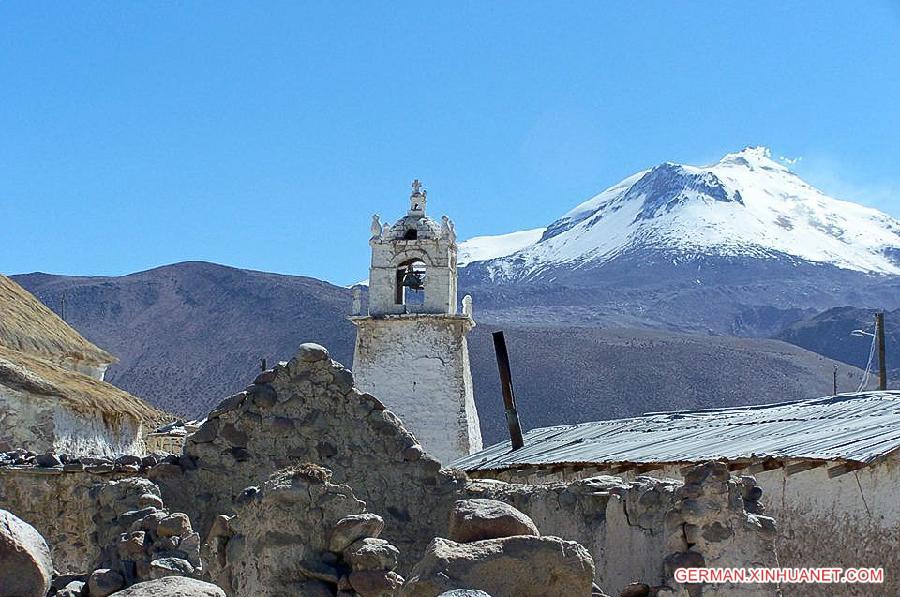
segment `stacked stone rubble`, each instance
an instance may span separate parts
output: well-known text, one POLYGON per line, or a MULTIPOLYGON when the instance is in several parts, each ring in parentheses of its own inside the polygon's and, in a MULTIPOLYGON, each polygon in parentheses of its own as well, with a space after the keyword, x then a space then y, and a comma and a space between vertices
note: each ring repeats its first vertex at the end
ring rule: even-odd
POLYGON ((21 470, 37 470, 50 474, 56 473, 87 472, 98 474, 113 473, 135 474, 144 473, 161 462, 177 462, 178 456, 166 454, 132 455, 121 455, 115 458, 100 456, 77 455, 53 452, 39 453, 23 448, 18 449, 0 453, 0 469, 21 470))
POLYGON ((778 593, 778 586, 769 584, 735 584, 727 583, 699 585, 681 584, 673 579, 677 568, 707 567, 712 568, 744 568, 777 567, 774 545, 775 523, 772 518, 762 515, 761 490, 752 476, 737 478, 731 475, 723 463, 709 462, 693 467, 684 473, 684 485, 677 490, 675 507, 667 514, 666 525, 669 546, 672 552, 665 560, 666 583, 675 596, 732 595, 755 597, 771 596, 778 593))
POLYGON ((386 518, 385 536, 401 549, 401 561, 421 554, 429 538, 446 532, 446 514, 465 482, 464 474, 441 469, 440 462, 427 455, 398 419, 375 398, 354 388, 351 372, 329 358, 326 350, 318 345, 304 343, 293 359, 259 375, 248 389, 222 401, 197 432, 188 438, 184 454, 176 466, 157 467, 150 476, 162 486, 167 502, 188 513, 204 534, 210 529, 217 514, 233 514, 244 487, 262 484, 275 471, 310 461, 332 469, 335 483, 351 483, 357 496, 386 518))
MULTIPOLYGON (((677 567, 704 566, 776 566, 773 540, 774 528, 772 519, 762 515, 761 491, 752 477, 733 477, 722 463, 708 463, 688 470, 685 484, 675 480, 638 476, 628 483, 617 477, 601 476, 565 483, 526 485, 490 480, 472 481, 466 491, 473 497, 497 499, 512 504, 529 516, 541 531, 577 541, 589 548, 597 567, 596 583, 614 593, 632 597, 697 594, 699 587, 683 587, 674 582, 673 574, 677 567)), ((741 595, 776 595, 779 587, 772 585, 744 585, 737 587, 705 587, 705 594, 728 594, 729 589, 741 595)))
POLYGON ((218 517, 207 539, 208 559, 212 580, 233 594, 266 597, 286 595, 360 595, 364 597, 378 597, 391 594, 404 580, 394 571, 398 564, 399 550, 388 542, 378 538, 384 527, 381 516, 366 512, 364 503, 356 499, 350 487, 331 483, 331 471, 315 465, 303 465, 278 471, 259 487, 248 487, 238 500, 237 515, 218 517))
POLYGON ((640 476, 629 482, 613 476, 598 476, 570 482, 529 485, 490 480, 475 480, 466 487, 468 497, 499 500, 512 505, 527 515, 542 533, 576 541, 589 549, 595 563, 595 583, 607 590, 615 593, 634 579, 650 580, 653 585, 664 584, 662 561, 670 553, 663 530, 666 513, 674 507, 676 490, 680 482, 640 476))
POLYGON ((131 585, 168 576, 199 577, 204 573, 200 555, 200 535, 193 530, 189 517, 183 513, 173 513, 165 508, 158 487, 148 479, 130 478, 95 486, 98 510, 94 516, 98 526, 98 541, 105 545, 101 553, 99 567, 89 575, 85 594, 91 597, 104 597, 131 585))

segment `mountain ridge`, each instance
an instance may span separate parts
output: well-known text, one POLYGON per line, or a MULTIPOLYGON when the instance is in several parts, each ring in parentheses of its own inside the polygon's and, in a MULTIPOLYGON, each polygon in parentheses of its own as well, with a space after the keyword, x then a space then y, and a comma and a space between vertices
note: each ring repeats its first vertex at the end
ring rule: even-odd
MULTIPOLYGON (((326 346, 334 358, 352 367, 354 331, 346 316, 351 312, 352 291, 315 279, 248 271, 199 261, 164 266, 122 277, 62 277, 43 274, 12 276, 15 280, 59 314, 65 295, 66 321, 89 339, 120 357, 107 374, 112 383, 159 406, 187 417, 203 416, 224 397, 245 387, 257 375, 262 357, 270 363, 291 358, 301 342, 314 341, 326 346)), ((489 443, 504 439, 505 425, 490 332, 502 328, 507 336, 521 417, 526 428, 639 414, 644 411, 771 402, 828 394, 833 361, 780 341, 694 335, 648 329, 607 328, 522 321, 490 322, 476 311, 477 324, 469 338, 475 392, 485 440, 489 443)), ((840 363, 843 385, 856 387, 861 371, 840 363)))
POLYGON ((764 259, 778 259, 785 255, 813 263, 825 263, 870 274, 900 275, 900 222, 876 209, 829 197, 774 160, 766 148, 751 147, 727 155, 714 165, 699 167, 668 162, 634 174, 578 205, 547 226, 540 239, 510 254, 482 259, 494 280, 535 280, 550 266, 583 267, 587 264, 600 265, 633 248, 649 248, 684 255, 708 254, 732 257, 747 256, 764 259))

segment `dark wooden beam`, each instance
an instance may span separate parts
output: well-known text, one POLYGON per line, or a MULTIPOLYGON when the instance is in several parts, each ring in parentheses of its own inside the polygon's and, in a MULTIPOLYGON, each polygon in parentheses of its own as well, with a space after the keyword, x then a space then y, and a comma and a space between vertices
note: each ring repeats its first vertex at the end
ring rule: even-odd
POLYGON ((785 468, 786 475, 789 476, 805 471, 814 469, 825 465, 827 462, 812 460, 802 460, 787 465, 785 468))
POLYGON ((845 462, 836 466, 829 468, 827 472, 829 478, 834 478, 863 468, 866 464, 857 462, 845 462))
POLYGON ((510 436, 512 451, 524 447, 524 441, 518 416, 511 377, 511 371, 508 353, 503 332, 499 331, 492 333, 502 390, 507 425, 510 436))
POLYGON ((763 461, 757 462, 749 466, 749 472, 752 474, 770 470, 774 470, 783 466, 783 462, 772 458, 768 458, 763 461))

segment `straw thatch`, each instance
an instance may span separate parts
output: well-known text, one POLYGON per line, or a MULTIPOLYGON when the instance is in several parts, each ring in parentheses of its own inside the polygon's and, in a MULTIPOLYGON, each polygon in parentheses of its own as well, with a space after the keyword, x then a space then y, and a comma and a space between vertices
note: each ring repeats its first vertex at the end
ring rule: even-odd
POLYGON ((37 355, 58 362, 67 358, 93 365, 104 365, 116 362, 116 358, 88 341, 36 298, 8 277, 0 274, 0 345, 13 350, 37 355))
POLYGON ((170 415, 155 409, 136 397, 110 384, 64 368, 34 355, 0 346, 0 385, 57 400, 63 405, 78 413, 89 415, 100 414, 107 423, 113 423, 127 418, 143 423, 146 430, 151 431, 163 422, 173 419, 170 415))

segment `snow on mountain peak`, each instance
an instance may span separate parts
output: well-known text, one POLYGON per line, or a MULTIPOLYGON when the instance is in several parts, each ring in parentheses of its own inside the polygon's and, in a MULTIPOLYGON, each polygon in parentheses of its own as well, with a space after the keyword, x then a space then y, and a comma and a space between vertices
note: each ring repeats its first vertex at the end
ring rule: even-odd
POLYGON ((718 165, 736 165, 745 166, 749 168, 766 168, 781 171, 789 171, 785 166, 772 158, 772 152, 768 147, 762 146, 748 146, 741 150, 742 151, 726 154, 718 163, 718 165))
POLYGON ((479 261, 485 261, 507 256, 535 243, 541 238, 546 229, 541 227, 536 229, 528 230, 499 235, 473 237, 459 244, 458 251, 457 266, 463 266, 470 262, 479 261))
MULTIPOLYGON (((833 199, 808 184, 773 158, 769 148, 757 146, 730 153, 711 166, 698 167, 667 162, 635 174, 582 203, 551 224, 541 236, 507 256, 490 262, 489 269, 500 277, 531 277, 555 265, 579 267, 589 263, 603 263, 630 249, 650 248, 683 256, 710 255, 772 259, 784 256, 869 273, 900 275, 900 222, 879 211, 849 202, 833 199)), ((488 260, 473 253, 467 261, 488 260)))

